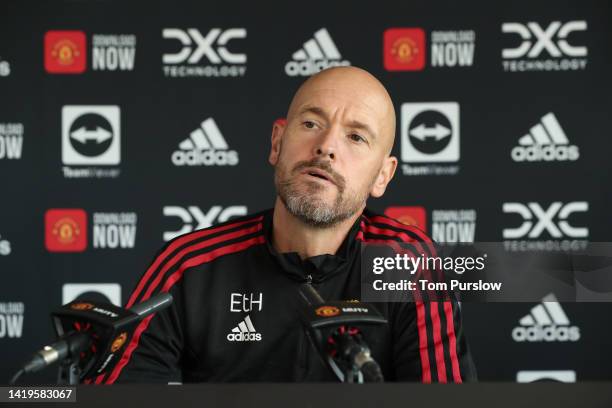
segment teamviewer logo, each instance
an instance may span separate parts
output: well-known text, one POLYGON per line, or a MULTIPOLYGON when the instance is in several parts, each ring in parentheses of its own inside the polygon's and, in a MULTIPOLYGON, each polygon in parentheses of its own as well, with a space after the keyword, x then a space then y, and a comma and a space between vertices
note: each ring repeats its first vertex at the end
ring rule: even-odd
POLYGON ((455 102, 436 102, 432 103, 404 103, 401 108, 402 161, 408 163, 421 163, 454 162, 458 161, 460 157, 459 140, 459 104, 455 102))
POLYGON ((546 382, 576 383, 576 371, 572 370, 522 370, 517 373, 516 381, 519 383, 546 382))
POLYGON ((66 165, 120 165, 120 110, 118 106, 64 106, 62 110, 62 162, 66 165))
POLYGON ((117 283, 65 283, 62 288, 62 306, 75 300, 83 300, 107 302, 121 307, 121 286, 117 283))

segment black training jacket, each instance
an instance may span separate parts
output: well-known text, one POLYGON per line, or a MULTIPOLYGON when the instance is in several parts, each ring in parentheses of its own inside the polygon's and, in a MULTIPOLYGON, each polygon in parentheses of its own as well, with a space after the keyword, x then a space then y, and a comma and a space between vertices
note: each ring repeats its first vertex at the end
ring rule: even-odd
MULTIPOLYGON (((128 302, 127 308, 161 292, 170 292, 175 299, 172 306, 147 318, 140 324, 117 365, 112 372, 97 378, 96 383, 152 382, 238 382, 337 381, 323 364, 302 328, 298 314, 300 302, 297 287, 309 280, 325 300, 352 300, 360 298, 360 247, 363 242, 384 240, 414 243, 430 251, 431 241, 422 231, 366 209, 353 226, 336 254, 317 256, 303 260, 295 253, 277 253, 271 243, 272 209, 180 236, 167 243, 141 278, 128 302)), ((461 382, 477 379, 463 331, 459 306, 455 301, 422 303, 408 302, 372 303, 389 321, 369 344, 373 356, 381 366, 386 381, 461 382)))

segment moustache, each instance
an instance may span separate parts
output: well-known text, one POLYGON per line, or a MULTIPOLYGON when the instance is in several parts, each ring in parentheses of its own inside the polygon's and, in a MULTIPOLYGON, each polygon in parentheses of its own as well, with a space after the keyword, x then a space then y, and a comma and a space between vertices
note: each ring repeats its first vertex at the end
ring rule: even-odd
POLYGON ((327 173, 333 182, 337 185, 339 189, 344 189, 345 184, 346 182, 344 177, 333 169, 329 161, 315 159, 315 160, 303 161, 299 162, 293 169, 292 172, 294 174, 299 172, 307 168, 317 168, 322 170, 327 173))

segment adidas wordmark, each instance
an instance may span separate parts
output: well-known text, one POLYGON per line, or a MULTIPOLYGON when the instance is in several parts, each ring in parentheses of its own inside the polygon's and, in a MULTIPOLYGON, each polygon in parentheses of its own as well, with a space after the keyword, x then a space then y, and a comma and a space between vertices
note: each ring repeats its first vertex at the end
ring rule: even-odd
POLYGON ((580 338, 580 329, 576 326, 571 326, 567 316, 561 307, 554 294, 549 294, 542 299, 541 303, 533 307, 530 313, 519 320, 520 326, 515 327, 512 332, 513 339, 517 342, 539 342, 543 341, 547 342, 560 341, 558 342, 578 341, 580 338))
POLYGON ((215 166, 232 166, 237 165, 239 161, 238 154, 235 150, 230 150, 225 140, 213 118, 209 118, 202 122, 199 128, 191 132, 190 136, 179 144, 179 150, 174 151, 171 158, 174 165, 179 166, 215 166))
POLYGON ((227 340, 230 341, 246 342, 251 341, 262 341, 262 335, 256 331, 248 314, 244 319, 244 320, 239 323, 237 327, 233 328, 227 336, 227 340))
POLYGON ((288 76, 308 76, 319 72, 330 67, 341 66, 347 66, 351 64, 346 60, 342 60, 342 57, 330 35, 326 28, 322 28, 315 32, 313 37, 304 43, 302 48, 293 53, 292 58, 285 66, 285 71, 288 76))
POLYGON ((519 139, 519 146, 514 147, 511 152, 511 156, 513 160, 518 162, 553 161, 576 161, 579 157, 579 148, 575 145, 570 145, 567 136, 553 113, 548 113, 542 117, 541 121, 530 129, 530 133, 523 136, 519 139))

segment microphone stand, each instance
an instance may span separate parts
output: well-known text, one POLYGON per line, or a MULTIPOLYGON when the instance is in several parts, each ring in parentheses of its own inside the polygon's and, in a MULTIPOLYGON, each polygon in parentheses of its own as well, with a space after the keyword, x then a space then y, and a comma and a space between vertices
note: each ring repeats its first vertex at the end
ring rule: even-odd
POLYGON ((305 283, 300 286, 299 292, 305 305, 302 311, 302 322, 310 339, 324 362, 340 381, 349 383, 378 382, 383 382, 384 380, 380 367, 370 354, 370 350, 359 326, 374 326, 387 324, 386 320, 369 304, 358 302, 325 302, 310 283, 305 283))
POLYGON ((11 379, 10 384, 15 384, 22 375, 39 371, 56 362, 60 364, 56 383, 63 385, 75 385, 86 379, 92 379, 113 369, 134 333, 135 327, 142 319, 170 306, 172 302, 172 296, 168 293, 161 293, 128 309, 124 309, 108 303, 83 300, 75 300, 51 314, 58 340, 35 353, 11 379))
POLYGON ((75 385, 79 384, 79 380, 81 377, 82 370, 79 368, 78 360, 66 358, 67 359, 62 360, 59 367, 58 374, 57 385, 75 385))

